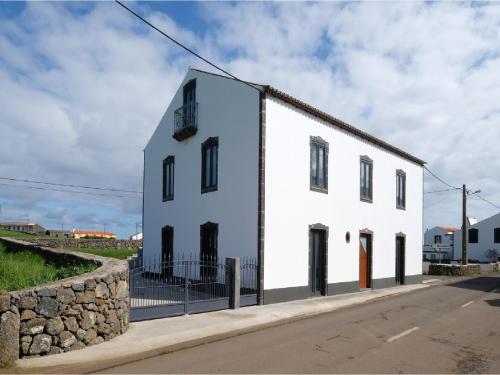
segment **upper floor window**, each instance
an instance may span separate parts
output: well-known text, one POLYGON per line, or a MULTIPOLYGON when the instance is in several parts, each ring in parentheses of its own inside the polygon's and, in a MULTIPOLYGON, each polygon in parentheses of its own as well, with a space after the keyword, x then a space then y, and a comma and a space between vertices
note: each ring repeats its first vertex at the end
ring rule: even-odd
POLYGON ((474 228, 472 228, 468 230, 469 243, 478 243, 478 229, 474 228))
POLYGON ((494 228, 494 243, 500 243, 500 228, 494 228))
POLYGON ((328 143, 319 137, 311 137, 310 142, 310 189, 315 191, 328 192, 328 143))
POLYGON ((174 196, 174 178, 175 160, 175 156, 169 156, 163 160, 163 176, 162 181, 163 185, 162 192, 163 201, 173 200, 174 196))
POLYGON ((434 243, 436 244, 440 244, 442 243, 442 239, 441 235, 438 235, 434 236, 434 243))
POLYGON ((194 79, 185 84, 183 88, 183 105, 174 112, 174 133, 173 137, 179 141, 181 141, 193 135, 197 132, 197 113, 196 90, 196 80, 194 79))
POLYGON ((372 202, 373 196, 373 161, 369 157, 365 156, 361 156, 360 161, 360 199, 368 202, 372 202))
POLYGON ((211 137, 205 141, 202 145, 202 167, 201 190, 202 193, 217 190, 218 170, 218 137, 211 137))
POLYGON ((402 209, 406 208, 405 207, 406 199, 406 176, 405 172, 401 170, 397 170, 396 173, 396 207, 402 209))

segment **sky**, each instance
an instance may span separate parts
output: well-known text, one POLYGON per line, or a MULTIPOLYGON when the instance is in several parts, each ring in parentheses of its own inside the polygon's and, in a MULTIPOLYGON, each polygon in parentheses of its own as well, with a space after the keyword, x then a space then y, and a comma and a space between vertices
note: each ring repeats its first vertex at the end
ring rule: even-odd
MULTIPOLYGON (((130 2, 126 3, 160 28, 240 78, 253 82, 270 84, 396 146, 426 161, 429 169, 453 186, 465 184, 500 207, 500 159, 497 155, 500 134, 500 3, 436 2, 323 2, 319 3, 255 2, 130 2)), ((0 2, 0 220, 31 220, 50 228, 112 230, 123 238, 133 234, 141 221, 141 194, 77 189, 105 196, 30 189, 25 186, 71 190, 75 189, 6 180, 1 177, 142 191, 143 150, 189 67, 211 70, 207 65, 191 56, 143 24, 114 2, 0 2)), ((459 226, 461 218, 461 194, 457 190, 424 195, 424 228, 440 225, 459 226)), ((472 196, 468 204, 469 214, 482 220, 500 210, 472 196)), ((448 188, 425 172, 425 192, 448 188)))

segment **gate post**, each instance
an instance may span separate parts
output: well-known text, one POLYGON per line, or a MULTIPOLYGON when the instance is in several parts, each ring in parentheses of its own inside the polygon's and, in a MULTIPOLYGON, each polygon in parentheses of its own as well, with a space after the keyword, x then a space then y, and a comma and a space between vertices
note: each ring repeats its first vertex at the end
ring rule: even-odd
POLYGON ((185 261, 184 268, 184 313, 187 315, 189 312, 189 280, 188 278, 189 274, 188 269, 189 265, 188 261, 185 261))
POLYGON ((236 257, 237 258, 226 258, 226 285, 229 290, 229 307, 232 309, 238 309, 240 306, 240 258, 236 257))

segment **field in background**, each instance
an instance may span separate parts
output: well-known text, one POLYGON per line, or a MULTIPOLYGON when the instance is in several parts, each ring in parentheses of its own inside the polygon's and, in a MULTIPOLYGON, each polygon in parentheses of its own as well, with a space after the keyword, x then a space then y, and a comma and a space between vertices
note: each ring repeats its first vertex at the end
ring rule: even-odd
POLYGON ((113 258, 120 259, 125 259, 130 256, 137 254, 137 249, 129 249, 109 248, 105 248, 101 249, 97 248, 71 248, 66 250, 87 253, 100 256, 113 258))
POLYGON ((32 239, 42 237, 44 237, 44 235, 31 234, 31 233, 15 231, 10 230, 0 229, 0 237, 19 238, 23 239, 24 238, 28 238, 32 239))
POLYGON ((11 291, 34 286, 74 276, 95 270, 97 266, 93 264, 80 265, 74 266, 56 266, 47 263, 42 256, 31 251, 7 252, 4 245, 0 243, 0 289, 11 291))

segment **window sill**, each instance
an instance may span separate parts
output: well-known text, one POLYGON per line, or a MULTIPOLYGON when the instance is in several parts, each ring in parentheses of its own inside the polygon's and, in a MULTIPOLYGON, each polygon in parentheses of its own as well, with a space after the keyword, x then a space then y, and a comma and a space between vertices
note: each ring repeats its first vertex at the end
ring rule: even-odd
POLYGON ((373 199, 368 198, 360 197, 360 201, 362 202, 369 203, 373 203, 373 199))
POLYGON ((397 209, 405 211, 406 209, 406 207, 404 206, 396 206, 396 210, 397 209))
POLYGON ((174 200, 174 197, 172 196, 168 196, 170 197, 163 197, 163 201, 162 199, 163 202, 172 201, 174 200))
POLYGON ((210 187, 202 188, 201 190, 201 194, 217 191, 218 189, 218 187, 216 186, 212 186, 210 187))
POLYGON ((324 188, 315 186, 310 186, 310 191, 318 192, 326 194, 328 194, 328 188, 324 188))

